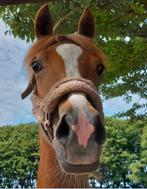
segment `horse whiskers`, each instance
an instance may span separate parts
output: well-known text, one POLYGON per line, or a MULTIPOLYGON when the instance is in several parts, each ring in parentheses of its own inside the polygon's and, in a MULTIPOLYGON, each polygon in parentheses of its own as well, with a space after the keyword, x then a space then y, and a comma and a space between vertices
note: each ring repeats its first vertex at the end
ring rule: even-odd
POLYGON ((52 173, 53 176, 54 174, 53 179, 57 181, 51 186, 54 187, 58 187, 58 186, 66 188, 64 187, 77 187, 79 188, 83 186, 83 184, 85 188, 87 185, 87 177, 85 176, 70 175, 62 171, 63 170, 59 167, 52 166, 52 169, 50 173, 52 173))

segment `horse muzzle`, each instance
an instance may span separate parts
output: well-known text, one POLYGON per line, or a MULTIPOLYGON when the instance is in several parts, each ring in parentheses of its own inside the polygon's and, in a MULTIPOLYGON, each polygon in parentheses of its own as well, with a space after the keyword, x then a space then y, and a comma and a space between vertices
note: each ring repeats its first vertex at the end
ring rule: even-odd
MULTIPOLYGON (((52 131, 53 135, 51 141, 52 144, 55 150, 58 161, 64 171, 73 174, 86 174, 95 171, 98 167, 101 150, 106 138, 106 134, 104 126, 104 118, 102 106, 100 98, 97 90, 93 84, 88 80, 80 78, 72 78, 68 79, 65 79, 54 85, 44 99, 40 102, 40 110, 44 112, 50 112, 50 116, 56 109, 58 116, 58 120, 51 125, 48 125, 47 132, 52 126, 52 131)), ((43 125, 47 121, 40 119, 41 125, 43 125)))
POLYGON ((58 159, 63 170, 69 173, 84 174, 95 171, 99 165, 99 161, 98 157, 100 157, 101 152, 101 148, 105 140, 105 136, 106 136, 104 127, 100 119, 99 112, 92 105, 87 99, 84 93, 72 93, 58 105, 59 119, 58 123, 56 127, 53 143, 54 148, 56 152, 58 159))

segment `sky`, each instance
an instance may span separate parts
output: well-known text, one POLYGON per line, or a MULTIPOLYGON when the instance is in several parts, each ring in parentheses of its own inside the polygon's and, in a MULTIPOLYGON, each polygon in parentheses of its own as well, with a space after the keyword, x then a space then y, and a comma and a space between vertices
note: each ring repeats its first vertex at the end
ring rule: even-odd
MULTIPOLYGON (((26 43, 26 42, 12 36, 9 36, 9 34, 5 35, 4 33, 7 29, 4 23, 0 19, 0 78, 1 76, 0 83, 0 126, 9 125, 13 125, 21 123, 28 123, 36 121, 32 114, 32 107, 30 99, 30 95, 27 99, 21 100, 21 94, 25 88, 26 88, 28 79, 26 70, 25 69, 22 65, 23 64, 23 60, 27 52, 31 45, 30 43, 26 43)), ((104 101, 103 102, 104 114, 107 116, 111 116, 119 111, 124 111, 131 107, 131 104, 127 104, 124 102, 122 97, 118 97, 110 100, 104 101)))

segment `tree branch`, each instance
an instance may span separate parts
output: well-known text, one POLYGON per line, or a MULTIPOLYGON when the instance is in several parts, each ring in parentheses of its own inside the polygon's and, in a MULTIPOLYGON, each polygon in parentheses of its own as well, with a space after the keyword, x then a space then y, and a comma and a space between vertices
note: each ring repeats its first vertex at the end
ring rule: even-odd
POLYGON ((129 8, 125 8, 127 9, 119 15, 117 15, 113 17, 112 18, 107 20, 103 20, 102 23, 106 23, 107 24, 115 22, 119 20, 123 17, 130 16, 130 15, 133 16, 137 16, 135 15, 140 16, 146 16, 147 18, 147 13, 135 13, 133 9, 129 8))
POLYGON ((53 31, 54 32, 55 32, 61 23, 67 18, 68 18, 68 17, 70 13, 70 11, 68 14, 60 18, 54 26, 53 31))
POLYGON ((48 1, 52 2, 57 0, 0 0, 0 5, 4 6, 5 4, 5 6, 8 5, 15 5, 19 4, 32 3, 32 4, 35 3, 41 3, 50 2, 48 1))

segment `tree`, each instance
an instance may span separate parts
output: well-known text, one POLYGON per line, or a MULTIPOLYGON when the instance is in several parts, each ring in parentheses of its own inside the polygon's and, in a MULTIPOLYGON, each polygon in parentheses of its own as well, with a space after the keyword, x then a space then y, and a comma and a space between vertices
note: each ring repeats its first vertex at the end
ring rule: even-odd
MULTIPOLYGON (((129 168, 131 171, 131 175, 129 175, 129 179, 135 183, 132 185, 136 187, 137 182, 138 183, 142 183, 143 186, 147 186, 147 126, 142 128, 142 133, 140 141, 140 145, 141 151, 140 156, 140 160, 139 162, 137 161, 133 163, 130 164, 129 168)), ((138 126, 141 127, 143 126, 141 122, 140 122, 138 126)))
POLYGON ((147 128, 147 123, 140 121, 132 123, 125 120, 117 120, 113 118, 109 118, 106 123, 107 133, 107 141, 104 147, 102 158, 102 165, 99 171, 102 178, 99 182, 101 187, 110 187, 117 188, 122 187, 124 188, 129 187, 133 187, 138 188, 147 187, 147 170, 146 172, 147 164, 147 150, 146 146, 147 128))
POLYGON ((1 127, 0 130, 0 187, 2 188, 9 187, 7 188, 19 187, 23 188, 23 187, 27 188, 28 187, 34 187, 36 179, 36 172, 38 164, 38 126, 32 124, 30 125, 19 125, 14 127, 10 126, 1 127))
MULTIPOLYGON (((56 33, 64 33, 62 34, 72 33, 76 30, 79 17, 84 7, 88 5, 92 11, 96 22, 96 35, 95 40, 97 44, 99 44, 106 53, 110 61, 110 67, 104 77, 103 83, 100 88, 105 99, 109 99, 122 96, 127 103, 132 102, 132 95, 135 95, 138 99, 127 112, 120 112, 118 116, 125 116, 138 119, 146 119, 146 113, 147 104, 141 100, 147 97, 146 91, 147 89, 146 85, 147 81, 146 72, 147 48, 147 4, 146 0, 120 0, 116 1, 106 0, 85 0, 63 1, 65 0, 57 1, 53 0, 48 3, 55 22, 56 33)), ((41 5, 41 4, 29 4, 12 6, 0 7, 0 16, 9 27, 9 28, 5 33, 13 34, 15 38, 17 36, 20 38, 27 41, 34 41, 34 35, 33 26, 36 12, 41 5)))

